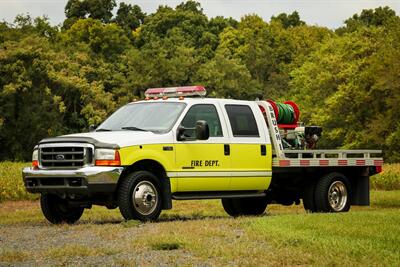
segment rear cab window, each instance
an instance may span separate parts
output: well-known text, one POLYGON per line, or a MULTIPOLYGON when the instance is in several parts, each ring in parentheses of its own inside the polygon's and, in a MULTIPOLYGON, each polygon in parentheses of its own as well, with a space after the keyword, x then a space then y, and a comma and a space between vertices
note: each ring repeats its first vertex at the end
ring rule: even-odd
POLYGON ((248 105, 232 104, 226 104, 225 109, 227 113, 231 127, 233 137, 260 137, 258 128, 257 123, 252 110, 248 105))

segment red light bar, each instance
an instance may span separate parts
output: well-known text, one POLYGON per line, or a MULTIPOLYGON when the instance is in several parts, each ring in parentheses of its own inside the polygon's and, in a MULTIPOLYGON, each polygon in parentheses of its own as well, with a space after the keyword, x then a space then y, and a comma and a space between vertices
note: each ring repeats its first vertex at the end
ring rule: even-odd
POLYGON ((202 86, 186 86, 182 87, 178 87, 158 88, 151 88, 146 90, 145 92, 145 96, 148 97, 161 97, 165 96, 169 97, 190 96, 205 96, 206 94, 206 89, 202 86))

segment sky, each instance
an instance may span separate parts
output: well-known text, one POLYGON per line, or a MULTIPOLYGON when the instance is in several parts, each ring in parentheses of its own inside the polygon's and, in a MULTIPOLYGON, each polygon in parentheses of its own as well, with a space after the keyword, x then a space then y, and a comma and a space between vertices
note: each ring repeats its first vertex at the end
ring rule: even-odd
MULTIPOLYGON (((395 1, 377 0, 272 0, 199 0, 206 15, 210 17, 220 16, 231 17, 238 19, 247 14, 256 14, 269 21, 271 16, 280 14, 281 12, 290 13, 294 11, 298 11, 302 20, 311 25, 317 25, 332 28, 340 27, 346 19, 356 13, 360 13, 364 9, 369 9, 381 6, 388 6, 394 10, 400 16, 400 0, 395 1)), ((64 10, 67 0, 0 0, 0 21, 12 22, 17 14, 24 14, 28 13, 33 17, 47 15, 52 24, 57 25, 61 23, 65 19, 64 10)), ((126 0, 120 1, 116 0, 117 4, 121 2, 136 4, 140 6, 145 13, 154 13, 159 5, 166 5, 174 7, 182 1, 168 0, 126 0)))

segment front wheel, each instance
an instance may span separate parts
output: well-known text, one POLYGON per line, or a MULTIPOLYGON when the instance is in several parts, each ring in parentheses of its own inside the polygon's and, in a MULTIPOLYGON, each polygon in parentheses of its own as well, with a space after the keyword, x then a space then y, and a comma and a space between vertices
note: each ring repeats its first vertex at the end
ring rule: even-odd
POLYGON ((234 217, 241 216, 247 216, 252 215, 254 216, 263 214, 267 206, 267 202, 265 198, 253 197, 255 198, 225 198, 221 200, 224 209, 229 215, 234 217))
POLYGON ((339 173, 330 173, 320 179, 316 185, 315 192, 315 206, 317 211, 324 212, 345 212, 349 211, 350 207, 351 199, 351 189, 349 180, 343 175, 339 173))
POLYGON ((160 190, 161 186, 160 182, 155 175, 147 171, 138 171, 127 175, 120 185, 118 193, 118 206, 123 217, 127 220, 153 221, 158 218, 161 212, 162 205, 161 204, 161 192, 160 190))
POLYGON ((42 194, 40 199, 41 209, 46 219, 50 222, 54 224, 67 223, 72 224, 79 220, 83 213, 84 208, 78 207, 69 207, 67 200, 63 199, 56 195, 48 194, 42 194))

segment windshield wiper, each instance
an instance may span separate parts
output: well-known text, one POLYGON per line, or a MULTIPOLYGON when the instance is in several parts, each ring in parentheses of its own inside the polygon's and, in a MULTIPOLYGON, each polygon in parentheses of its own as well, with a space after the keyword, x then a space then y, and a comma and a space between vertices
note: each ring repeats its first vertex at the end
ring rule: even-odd
POLYGON ((121 127, 121 129, 125 130, 140 131, 149 131, 147 130, 132 126, 128 126, 126 127, 121 127))
POLYGON ((94 130, 97 132, 107 131, 111 131, 113 130, 102 128, 94 130))

